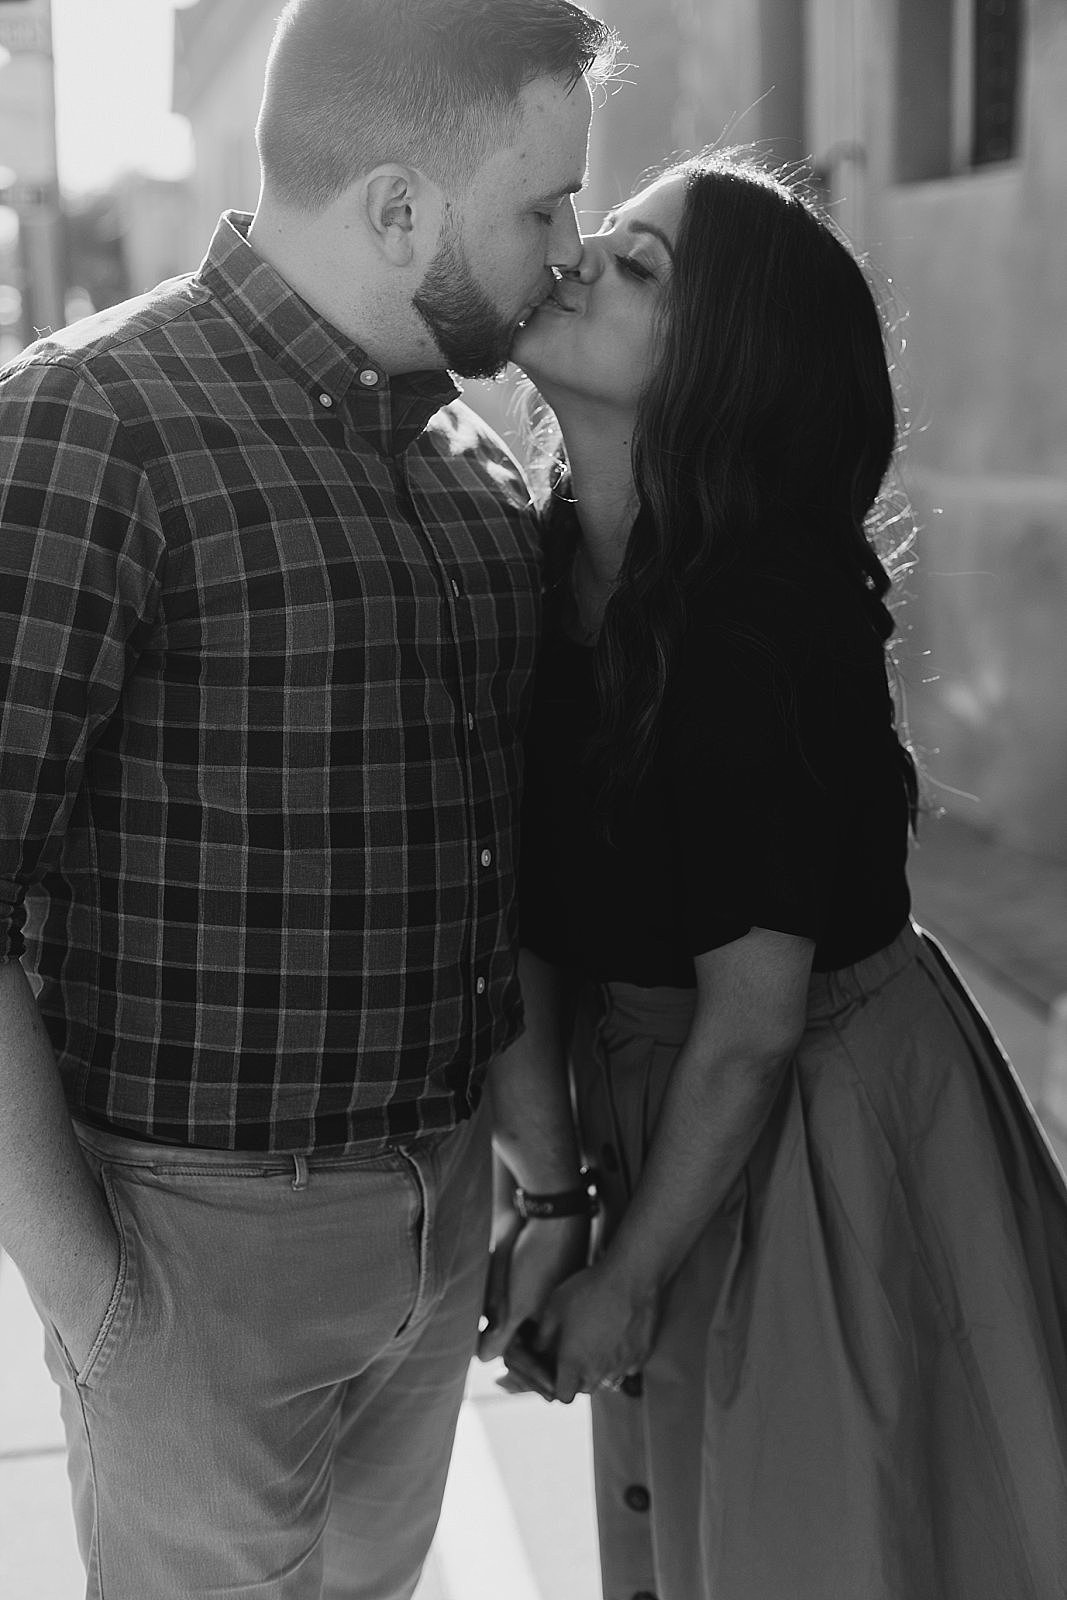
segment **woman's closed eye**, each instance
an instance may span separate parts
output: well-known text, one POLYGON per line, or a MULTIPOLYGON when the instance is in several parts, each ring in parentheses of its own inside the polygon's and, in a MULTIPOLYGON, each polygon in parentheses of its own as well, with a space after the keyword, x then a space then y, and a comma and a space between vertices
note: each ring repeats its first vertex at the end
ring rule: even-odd
POLYGON ((619 271, 640 281, 647 281, 656 279, 655 271, 641 261, 637 257, 619 254, 615 256, 615 265, 619 271))

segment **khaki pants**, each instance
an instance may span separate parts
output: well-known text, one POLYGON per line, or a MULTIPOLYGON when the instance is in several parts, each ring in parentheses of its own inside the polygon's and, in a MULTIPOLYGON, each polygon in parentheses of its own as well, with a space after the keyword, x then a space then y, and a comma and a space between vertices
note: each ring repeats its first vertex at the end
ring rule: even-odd
POLYGON ((83 1149, 107 1196, 122 1243, 122 1265, 111 1305, 86 1365, 77 1373, 54 1330, 46 1324, 47 1359, 61 1392, 79 1541, 88 1576, 87 1600, 399 1600, 412 1594, 436 1526, 465 1376, 475 1340, 487 1251, 489 1178, 487 1117, 483 1113, 457 1131, 409 1143, 372 1158, 272 1157, 157 1146, 78 1127, 83 1149))

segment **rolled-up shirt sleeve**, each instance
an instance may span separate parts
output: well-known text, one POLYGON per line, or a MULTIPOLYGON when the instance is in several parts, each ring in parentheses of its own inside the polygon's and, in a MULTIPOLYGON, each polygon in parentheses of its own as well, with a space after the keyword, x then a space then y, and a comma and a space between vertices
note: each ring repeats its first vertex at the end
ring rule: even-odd
POLYGON ((87 752, 115 712, 124 682, 152 624, 159 597, 165 543, 155 501, 132 438, 91 378, 54 359, 14 366, 0 380, 0 961, 18 960, 22 953, 25 893, 55 864, 71 809, 83 782, 87 752))

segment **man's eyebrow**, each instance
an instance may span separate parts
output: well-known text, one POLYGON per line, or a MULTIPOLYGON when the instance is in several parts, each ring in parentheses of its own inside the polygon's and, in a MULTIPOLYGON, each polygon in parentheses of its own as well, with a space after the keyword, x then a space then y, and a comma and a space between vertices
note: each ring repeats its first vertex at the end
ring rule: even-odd
POLYGON ((571 181, 550 193, 537 197, 534 203, 544 204, 551 203, 557 203, 567 196, 580 193, 585 186, 585 179, 571 181))

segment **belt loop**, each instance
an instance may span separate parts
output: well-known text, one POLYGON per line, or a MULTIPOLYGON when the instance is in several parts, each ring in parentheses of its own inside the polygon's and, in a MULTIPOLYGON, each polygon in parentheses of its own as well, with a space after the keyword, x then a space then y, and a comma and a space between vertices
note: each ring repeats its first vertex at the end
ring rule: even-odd
POLYGON ((291 1187, 294 1191, 306 1189, 309 1181, 308 1164, 306 1155, 294 1153, 292 1157, 294 1165, 294 1174, 291 1187))

